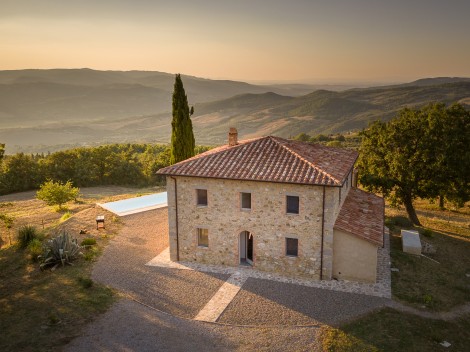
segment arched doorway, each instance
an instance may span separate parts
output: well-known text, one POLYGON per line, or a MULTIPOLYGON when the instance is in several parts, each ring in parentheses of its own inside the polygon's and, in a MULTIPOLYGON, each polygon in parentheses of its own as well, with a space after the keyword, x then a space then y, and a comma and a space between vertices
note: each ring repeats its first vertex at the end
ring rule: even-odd
POLYGON ((239 236, 239 256, 240 264, 245 265, 253 265, 253 236, 251 232, 247 231, 242 231, 239 236))

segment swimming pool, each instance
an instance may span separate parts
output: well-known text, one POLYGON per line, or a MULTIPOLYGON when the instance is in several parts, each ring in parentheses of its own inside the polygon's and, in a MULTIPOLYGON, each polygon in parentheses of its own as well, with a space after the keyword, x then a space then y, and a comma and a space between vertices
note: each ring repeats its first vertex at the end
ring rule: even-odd
POLYGON ((167 205, 167 192, 163 192, 154 194, 127 199, 119 201, 104 203, 98 203, 98 205, 105 209, 110 211, 120 216, 129 215, 159 208, 166 207, 167 205))

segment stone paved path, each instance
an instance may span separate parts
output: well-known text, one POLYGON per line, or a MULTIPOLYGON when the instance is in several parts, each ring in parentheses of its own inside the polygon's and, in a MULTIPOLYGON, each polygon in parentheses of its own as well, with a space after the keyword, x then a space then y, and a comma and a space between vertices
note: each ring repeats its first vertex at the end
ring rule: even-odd
POLYGON ((220 288, 202 310, 196 315, 195 320, 211 322, 215 322, 223 312, 240 290, 247 278, 247 276, 240 273, 241 272, 237 272, 228 278, 228 279, 220 288))

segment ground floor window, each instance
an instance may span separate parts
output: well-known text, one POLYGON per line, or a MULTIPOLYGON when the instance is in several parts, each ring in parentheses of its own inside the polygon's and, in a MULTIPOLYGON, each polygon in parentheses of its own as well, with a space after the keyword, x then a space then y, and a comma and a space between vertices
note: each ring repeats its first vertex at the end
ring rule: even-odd
POLYGON ((197 228, 197 234, 198 242, 198 246, 203 247, 208 247, 209 242, 208 235, 208 229, 201 228, 197 228))
POLYGON ((286 255, 289 256, 298 256, 298 239, 294 238, 286 238, 286 255))

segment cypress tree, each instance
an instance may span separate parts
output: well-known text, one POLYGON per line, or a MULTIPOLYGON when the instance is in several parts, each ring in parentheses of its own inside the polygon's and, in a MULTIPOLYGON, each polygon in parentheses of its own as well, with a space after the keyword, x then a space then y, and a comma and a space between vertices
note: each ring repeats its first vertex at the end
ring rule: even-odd
POLYGON ((190 117, 194 110, 193 108, 189 109, 187 98, 180 75, 181 74, 177 74, 175 80, 172 102, 172 126, 171 149, 170 163, 173 164, 191 157, 195 155, 194 148, 195 150, 195 141, 190 117))

